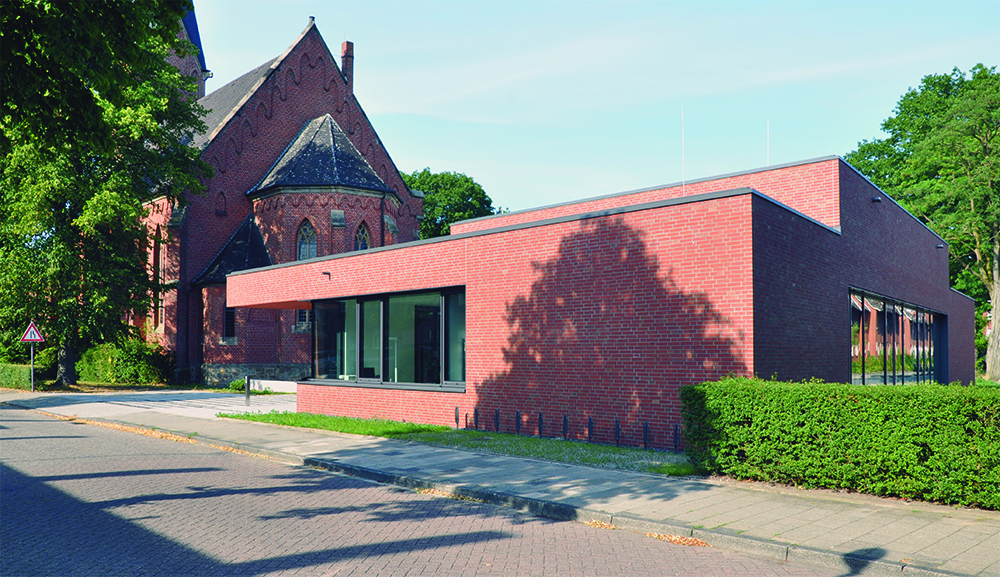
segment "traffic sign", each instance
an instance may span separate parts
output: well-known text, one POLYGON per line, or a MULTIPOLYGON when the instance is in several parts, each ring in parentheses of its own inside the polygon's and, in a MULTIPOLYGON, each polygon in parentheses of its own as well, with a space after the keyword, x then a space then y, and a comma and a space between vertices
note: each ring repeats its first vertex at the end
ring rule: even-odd
POLYGON ((24 333, 20 339, 20 342, 26 342, 31 343, 40 342, 44 342, 44 338, 42 336, 40 332, 32 321, 30 321, 29 325, 24 333))

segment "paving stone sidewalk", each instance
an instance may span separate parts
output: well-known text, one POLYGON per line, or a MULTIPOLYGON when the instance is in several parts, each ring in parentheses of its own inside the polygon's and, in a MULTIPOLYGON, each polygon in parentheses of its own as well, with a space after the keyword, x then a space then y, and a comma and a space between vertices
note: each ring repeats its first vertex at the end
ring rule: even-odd
POLYGON ((215 418, 217 412, 295 410, 295 395, 254 396, 248 408, 242 396, 205 391, 114 394, 34 394, 0 391, 0 402, 59 415, 123 423, 189 435, 203 443, 230 446, 293 463, 319 467, 379 481, 413 487, 432 487, 556 518, 603 521, 627 529, 696 537, 716 547, 843 570, 845 575, 971 575, 979 577, 1000 577, 1000 513, 845 494, 706 479, 673 478, 433 447, 398 441, 215 418))

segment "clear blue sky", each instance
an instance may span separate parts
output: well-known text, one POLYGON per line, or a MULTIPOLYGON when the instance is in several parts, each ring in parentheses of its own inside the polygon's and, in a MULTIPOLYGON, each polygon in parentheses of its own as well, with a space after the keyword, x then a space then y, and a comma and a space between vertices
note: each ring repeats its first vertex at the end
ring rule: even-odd
POLYGON ((1000 63, 1000 1, 825 1, 765 2, 600 1, 578 2, 547 0, 488 2, 462 1, 194 0, 206 59, 215 76, 207 82, 209 92, 284 51, 313 17, 337 60, 343 40, 355 42, 355 93, 400 170, 461 171, 478 180, 496 204, 513 210, 738 171, 852 151, 860 140, 880 137, 880 126, 902 94, 928 74, 1000 63))

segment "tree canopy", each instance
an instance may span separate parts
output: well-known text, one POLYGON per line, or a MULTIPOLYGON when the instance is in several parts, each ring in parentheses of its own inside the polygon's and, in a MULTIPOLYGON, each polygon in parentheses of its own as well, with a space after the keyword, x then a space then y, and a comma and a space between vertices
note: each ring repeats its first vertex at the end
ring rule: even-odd
POLYGON ((493 207, 492 200, 474 179, 462 173, 450 172, 432 173, 428 167, 420 171, 415 171, 411 174, 400 173, 410 190, 417 190, 424 193, 424 219, 421 224, 420 237, 424 239, 448 235, 451 224, 458 221, 501 213, 501 209, 493 207))
MULTIPOLYGON (((30 318, 35 320, 48 340, 59 345, 59 381, 75 383, 75 359, 78 346, 112 340, 131 329, 124 319, 129 315, 145 316, 156 282, 147 267, 147 251, 152 240, 142 220, 146 203, 155 198, 183 199, 184 193, 201 191, 200 176, 208 175, 211 168, 199 158, 199 151, 189 145, 196 132, 204 131, 204 110, 191 99, 195 84, 165 61, 170 50, 181 45, 173 35, 166 42, 159 31, 169 27, 164 23, 146 20, 136 28, 149 33, 131 38, 137 45, 110 56, 101 82, 117 82, 111 101, 90 82, 89 73, 75 77, 89 97, 80 106, 96 105, 100 119, 77 123, 71 115, 53 122, 36 116, 59 111, 72 103, 67 95, 51 110, 21 94, 12 105, 5 89, 4 110, 19 110, 19 121, 8 115, 3 121, 10 127, 8 147, 0 158, 0 338, 6 345, 0 353, 9 358, 14 354, 9 348, 30 318), (90 138, 87 133, 96 123, 107 129, 108 140, 90 138), (135 61, 122 58, 142 52, 135 61)), ((128 3, 69 3, 54 10, 94 11, 109 18, 91 25, 103 27, 94 37, 112 37, 122 18, 135 15, 134 5, 145 5, 150 13, 174 19, 178 12, 158 8, 158 2, 143 1, 128 3), (109 11, 114 5, 122 9, 112 16, 109 11)), ((4 13, 4 51, 30 63, 50 49, 64 59, 75 53, 72 71, 89 67, 87 52, 67 52, 62 47, 28 46, 26 57, 6 40, 8 15, 4 13)), ((37 2, 20 2, 15 13, 37 8, 37 2)), ((62 69, 42 83, 60 80, 66 71, 62 69)), ((47 98, 44 92, 33 95, 39 101, 47 98)), ((91 71, 100 75, 100 65, 91 71)))
POLYGON ((113 146, 110 125, 104 115, 104 102, 119 107, 129 99, 127 92, 137 75, 144 75, 160 67, 160 55, 149 49, 149 41, 156 40, 182 53, 193 48, 176 43, 182 19, 191 6, 190 0, 135 0, 120 2, 5 0, 0 15, 3 38, 0 44, 0 91, 3 95, 0 111, 0 155, 8 154, 15 141, 40 140, 46 148, 72 140, 106 150, 113 146))
MULTIPOLYGON (((956 68, 952 73, 925 76, 919 87, 904 93, 890 117, 881 126, 887 137, 859 143, 858 149, 846 155, 846 160, 928 225, 950 244, 952 283, 977 298, 977 316, 986 311, 1000 311, 1000 145, 1000 76, 995 69, 979 64, 966 73, 956 68)), ((1000 380, 1000 333, 995 322, 985 349, 987 379, 1000 380)))

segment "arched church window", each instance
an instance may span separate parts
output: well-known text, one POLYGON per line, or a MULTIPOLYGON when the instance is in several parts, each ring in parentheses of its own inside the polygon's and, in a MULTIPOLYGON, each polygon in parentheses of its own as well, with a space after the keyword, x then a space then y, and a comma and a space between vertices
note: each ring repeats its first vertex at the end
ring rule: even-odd
POLYGON ((369 230, 366 224, 363 221, 359 226, 356 233, 354 250, 365 250, 370 248, 370 237, 369 230))
POLYGON ((308 220, 304 220, 299 228, 297 236, 297 260, 302 260, 317 257, 317 239, 315 230, 312 224, 308 220))

